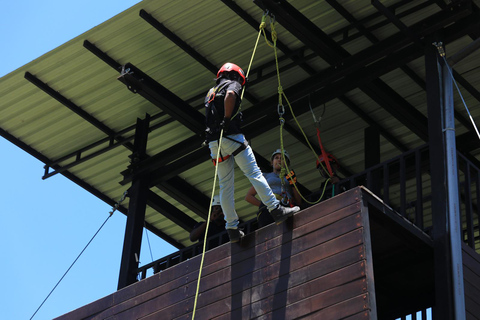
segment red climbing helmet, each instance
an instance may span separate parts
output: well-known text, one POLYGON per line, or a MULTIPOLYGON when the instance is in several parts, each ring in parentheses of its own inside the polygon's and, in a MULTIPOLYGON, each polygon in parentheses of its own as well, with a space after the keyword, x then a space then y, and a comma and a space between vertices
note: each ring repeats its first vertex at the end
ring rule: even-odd
POLYGON ((217 79, 220 78, 222 73, 234 72, 238 74, 242 80, 240 81, 242 86, 245 84, 246 80, 245 74, 243 70, 237 65, 232 63, 225 63, 219 70, 217 74, 217 79))

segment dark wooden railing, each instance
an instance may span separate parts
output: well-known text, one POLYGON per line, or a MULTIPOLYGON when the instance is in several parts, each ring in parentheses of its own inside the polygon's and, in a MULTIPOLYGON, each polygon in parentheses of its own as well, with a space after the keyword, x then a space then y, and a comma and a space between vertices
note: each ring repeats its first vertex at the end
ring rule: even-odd
POLYGON ((462 221, 463 241, 470 247, 479 252, 480 243, 479 228, 479 219, 480 181, 480 170, 473 163, 460 153, 457 153, 457 158, 459 170, 459 187, 460 201, 462 216, 462 221))
MULTIPOLYGON (((430 162, 428 145, 423 145, 345 179, 335 185, 334 194, 359 186, 365 186, 376 195, 387 205, 428 234, 430 234, 432 224, 430 162)), ((464 156, 458 153, 460 207, 462 215, 462 223, 463 241, 470 247, 480 253, 479 219, 480 175, 480 169, 464 156)), ((139 278, 144 279, 147 275, 147 270, 151 269, 155 273, 192 257, 202 252, 204 244, 198 243, 149 264, 143 266, 138 269, 139 278)), ((228 237, 225 232, 207 239, 207 250, 227 242, 228 237)), ((256 218, 243 224, 246 233, 250 233, 257 229, 256 218)), ((329 198, 332 194, 332 187, 328 186, 325 193, 329 198)), ((319 192, 311 195, 310 199, 318 199, 319 192)))

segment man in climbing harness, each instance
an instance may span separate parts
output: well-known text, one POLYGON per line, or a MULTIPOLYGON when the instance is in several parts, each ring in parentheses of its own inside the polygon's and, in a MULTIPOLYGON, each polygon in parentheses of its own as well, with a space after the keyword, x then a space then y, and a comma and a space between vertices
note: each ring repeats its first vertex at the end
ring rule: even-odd
POLYGON ((282 207, 272 191, 260 170, 257 164, 252 150, 241 131, 241 112, 239 112, 241 91, 246 81, 245 73, 240 67, 232 63, 226 63, 219 70, 217 74, 216 85, 210 89, 205 99, 206 115, 206 136, 213 161, 217 166, 220 189, 220 199, 226 222, 226 228, 231 242, 238 242, 244 234, 238 227, 238 216, 235 210, 234 191, 234 160, 256 190, 261 200, 266 206, 277 224, 281 223, 301 209, 297 206, 292 208, 282 207), (217 164, 217 156, 220 134, 223 128, 223 137, 220 144, 220 152, 217 164))
MULTIPOLYGON (((289 173, 285 173, 285 163, 283 162, 281 149, 277 149, 272 153, 271 158, 272 172, 264 173, 263 174, 270 187, 283 206, 292 207, 296 205, 300 205, 302 200, 301 196, 297 190, 293 186, 297 179, 294 171, 290 169, 289 173)), ((257 192, 253 186, 252 186, 247 193, 245 200, 259 208, 257 216, 259 227, 262 227, 271 223, 274 222, 265 205, 258 199, 256 197, 257 192)), ((290 157, 287 151, 283 150, 288 167, 290 168, 290 157)))

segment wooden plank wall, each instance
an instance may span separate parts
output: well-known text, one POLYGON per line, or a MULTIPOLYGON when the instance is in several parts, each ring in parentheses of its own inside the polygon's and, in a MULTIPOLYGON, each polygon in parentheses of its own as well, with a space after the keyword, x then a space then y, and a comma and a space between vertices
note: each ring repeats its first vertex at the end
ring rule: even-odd
POLYGON ((462 253, 463 265, 464 285, 465 298, 466 316, 466 320, 480 320, 480 255, 476 253, 473 249, 469 247, 464 243, 462 243, 462 253))
MULTIPOLYGON (((292 219, 280 225, 273 224, 246 236, 240 244, 226 244, 206 252, 195 319, 323 319, 376 319, 376 312, 371 253, 368 249, 369 235, 368 228, 368 213, 361 201, 361 191, 357 188, 297 213, 292 219)), ((56 319, 191 319, 201 255, 182 263, 125 288, 108 296, 56 319)))

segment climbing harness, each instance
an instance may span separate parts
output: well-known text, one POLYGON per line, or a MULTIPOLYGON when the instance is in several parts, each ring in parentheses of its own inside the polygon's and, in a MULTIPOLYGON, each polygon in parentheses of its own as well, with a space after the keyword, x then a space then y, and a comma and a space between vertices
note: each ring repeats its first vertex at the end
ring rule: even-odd
POLYGON ((224 157, 221 156, 217 159, 212 159, 213 165, 216 166, 218 162, 219 163, 220 163, 228 159, 228 157, 229 159, 231 155, 228 155, 224 157))
POLYGON ((34 317, 47 300, 60 283, 64 278, 77 261, 90 244, 100 231, 113 214, 119 207, 120 205, 125 199, 128 193, 128 189, 127 191, 125 191, 120 200, 117 202, 109 213, 109 215, 96 232, 90 240, 82 250, 70 266, 60 279, 53 288, 40 305, 33 314, 30 319, 30 320, 34 318, 34 317))
POLYGON ((207 127, 205 131, 210 135, 214 135, 218 133, 218 129, 220 125, 221 120, 214 102, 216 95, 223 90, 226 86, 232 82, 230 79, 210 89, 205 99, 206 117, 206 125, 207 127))
MULTIPOLYGON (((203 247, 202 256, 200 264, 196 290, 194 302, 194 306, 192 312, 192 320, 194 320, 197 303, 202 270, 206 248, 207 231, 205 234, 203 247)), ((218 168, 215 164, 215 168, 214 180, 211 194, 210 205, 206 225, 206 230, 208 230, 209 226, 211 211, 216 183, 218 168)), ((258 35, 255 44, 254 48, 245 77, 245 81, 248 77, 259 40, 262 30, 260 26, 258 35)), ((223 137, 223 128, 220 132, 220 137, 218 141, 218 147, 217 154, 215 159, 214 164, 219 163, 220 157, 221 142, 223 137)), ((246 148, 249 144, 243 143, 236 141, 242 145, 234 152, 234 156, 246 148)), ((241 102, 237 111, 232 117, 231 120, 237 116, 241 109, 241 102)), ((242 101, 245 90, 245 88, 243 88, 240 99, 242 101)), ((262 22, 264 22, 265 14, 262 19, 262 22)))

